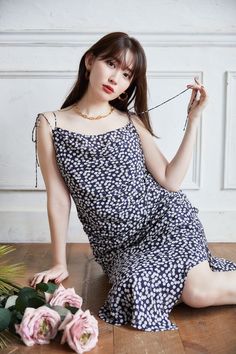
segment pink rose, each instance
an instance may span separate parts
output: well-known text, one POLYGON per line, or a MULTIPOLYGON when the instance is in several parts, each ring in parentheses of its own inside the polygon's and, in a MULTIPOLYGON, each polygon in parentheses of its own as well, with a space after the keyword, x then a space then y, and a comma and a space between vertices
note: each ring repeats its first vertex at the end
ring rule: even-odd
POLYGON ((47 344, 56 336, 58 328, 61 322, 60 315, 55 311, 46 306, 42 306, 36 309, 28 307, 25 310, 22 320, 20 324, 15 324, 16 333, 18 333, 23 341, 27 346, 31 346, 35 344, 47 344))
POLYGON ((65 307, 67 304, 71 306, 76 307, 79 309, 81 308, 83 300, 80 296, 76 294, 74 288, 69 288, 65 289, 63 285, 61 283, 59 286, 51 296, 49 296, 46 292, 45 295, 46 301, 52 306, 56 305, 65 307))
POLYGON ((70 347, 76 352, 80 354, 84 352, 89 351, 96 346, 98 339, 98 322, 95 317, 91 315, 89 310, 86 310, 84 313, 80 308, 74 315, 68 312, 64 320, 60 325, 59 330, 64 329, 63 335, 61 340, 61 344, 67 342, 70 347))

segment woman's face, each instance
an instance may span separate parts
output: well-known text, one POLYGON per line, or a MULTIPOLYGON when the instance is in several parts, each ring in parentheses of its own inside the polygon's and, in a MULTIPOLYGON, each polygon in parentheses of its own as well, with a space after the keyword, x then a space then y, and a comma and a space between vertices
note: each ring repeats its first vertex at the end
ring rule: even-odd
POLYGON ((114 100, 128 88, 132 80, 132 65, 133 55, 129 49, 126 53, 125 61, 127 64, 127 68, 121 68, 120 64, 114 58, 106 59, 95 59, 91 57, 87 59, 86 66, 90 72, 89 79, 89 89, 92 89, 94 95, 95 95, 101 99, 108 101, 114 100), (104 85, 110 86, 113 90, 107 90, 104 85))

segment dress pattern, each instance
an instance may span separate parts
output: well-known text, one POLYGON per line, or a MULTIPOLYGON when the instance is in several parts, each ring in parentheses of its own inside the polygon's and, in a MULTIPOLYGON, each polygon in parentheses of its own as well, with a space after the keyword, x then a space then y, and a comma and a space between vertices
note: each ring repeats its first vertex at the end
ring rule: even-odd
MULTIPOLYGON (((223 258, 213 257, 209 250, 203 227, 197 215, 199 210, 192 205, 182 190, 171 192, 162 187, 153 177, 147 169, 139 135, 128 111, 129 123, 119 129, 96 135, 87 135, 57 127, 57 117, 54 111, 55 126, 51 128, 57 163, 61 174, 68 187, 77 210, 78 217, 89 240, 95 260, 100 264, 111 285, 108 295, 98 314, 101 319, 113 325, 129 324, 138 329, 146 331, 161 331, 178 329, 177 325, 169 320, 170 313, 181 296, 188 271, 201 262, 207 260, 212 271, 227 271, 236 270, 236 264, 223 258)), ((37 137, 33 140, 33 134, 42 116, 47 119, 42 113, 37 116, 32 133, 32 140, 36 143, 36 178, 37 176, 37 137)))

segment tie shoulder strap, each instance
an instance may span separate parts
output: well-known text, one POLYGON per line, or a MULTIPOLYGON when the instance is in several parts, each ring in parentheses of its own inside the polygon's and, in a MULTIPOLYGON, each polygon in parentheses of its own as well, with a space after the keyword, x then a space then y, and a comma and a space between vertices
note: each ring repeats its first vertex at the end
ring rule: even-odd
MULTIPOLYGON (((35 188, 39 187, 38 186, 38 180, 37 175, 38 177, 37 171, 37 167, 41 166, 39 165, 37 149, 37 129, 40 123, 42 117, 46 120, 51 129, 52 130, 53 130, 52 126, 49 121, 45 114, 43 113, 38 113, 38 114, 35 121, 32 131, 32 142, 35 143, 35 173, 36 179, 35 188)), ((53 112, 55 120, 55 127, 57 126, 57 122, 55 113, 53 112)))

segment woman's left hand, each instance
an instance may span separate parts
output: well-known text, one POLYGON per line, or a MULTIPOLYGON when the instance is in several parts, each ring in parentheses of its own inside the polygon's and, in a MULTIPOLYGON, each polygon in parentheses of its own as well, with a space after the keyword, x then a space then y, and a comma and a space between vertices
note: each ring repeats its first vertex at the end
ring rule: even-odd
POLYGON ((199 121, 202 112, 206 106, 208 102, 208 96, 206 91, 203 85, 202 86, 196 77, 194 79, 196 83, 191 85, 192 84, 187 85, 187 87, 192 89, 192 93, 188 106, 188 119, 191 121, 199 121), (200 92, 200 96, 199 98, 197 97, 199 92, 200 92))

